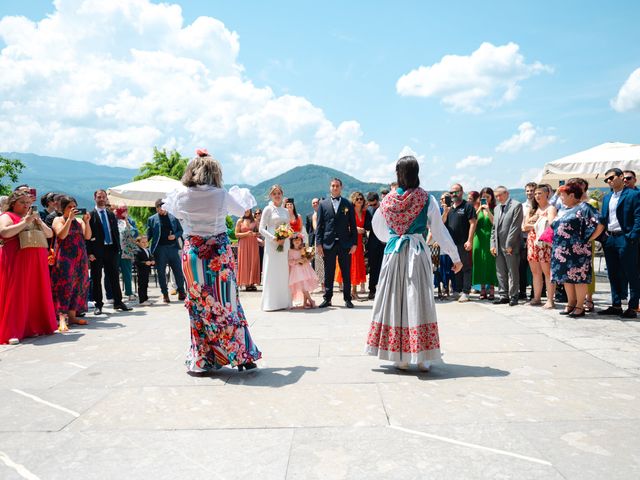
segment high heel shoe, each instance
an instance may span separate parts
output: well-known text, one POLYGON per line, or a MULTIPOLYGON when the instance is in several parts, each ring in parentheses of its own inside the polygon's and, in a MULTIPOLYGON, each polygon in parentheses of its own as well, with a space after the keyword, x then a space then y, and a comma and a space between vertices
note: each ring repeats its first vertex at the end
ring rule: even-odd
POLYGON ((565 310, 558 313, 561 315, 570 315, 575 309, 576 308, 575 305, 567 305, 565 310))
POLYGON ((254 362, 250 362, 245 364, 239 365, 237 367, 239 372, 243 372, 241 371, 246 370, 248 371, 257 368, 257 364, 253 363, 254 362))
POLYGON ((584 317, 585 315, 585 309, 583 308, 575 308, 568 316, 568 317, 573 318, 577 318, 584 317), (578 310, 582 311, 580 312, 582 313, 574 313, 578 310))
POLYGON ((590 313, 594 311, 595 307, 593 301, 585 301, 584 303, 585 309, 584 307, 584 312, 586 312, 590 313))

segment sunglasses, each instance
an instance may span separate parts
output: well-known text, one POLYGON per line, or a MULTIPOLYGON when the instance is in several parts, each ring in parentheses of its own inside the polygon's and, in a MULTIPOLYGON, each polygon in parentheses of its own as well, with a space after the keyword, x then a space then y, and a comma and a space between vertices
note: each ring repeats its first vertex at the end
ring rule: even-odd
POLYGON ((452 196, 456 196, 460 195, 461 192, 459 191, 449 191, 451 192, 447 192, 452 196))
POLYGON ((623 179, 629 181, 633 180, 635 178, 632 176, 624 176, 623 179))
POLYGON ((612 175, 608 177, 607 177, 604 179, 605 183, 609 183, 610 182, 615 178, 618 176, 616 175, 612 175))

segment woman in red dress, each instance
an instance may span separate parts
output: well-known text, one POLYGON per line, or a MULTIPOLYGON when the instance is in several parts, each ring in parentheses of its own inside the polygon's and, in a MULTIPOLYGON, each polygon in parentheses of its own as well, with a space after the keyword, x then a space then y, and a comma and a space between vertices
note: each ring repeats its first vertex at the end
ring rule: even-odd
POLYGON ((37 211, 31 212, 32 197, 29 192, 17 191, 8 198, 8 210, 0 216, 0 238, 5 243, 0 250, 0 344, 15 343, 26 337, 49 334, 53 333, 57 327, 52 295, 48 264, 48 248, 20 248, 19 234, 27 229, 39 228, 48 239, 54 235, 52 231, 41 219, 37 211))
MULTIPOLYGON (((358 236, 356 251, 351 255, 351 273, 350 271, 352 294, 352 298, 356 300, 360 300, 357 291, 357 286, 366 284, 366 267, 364 257, 364 234, 366 233, 365 226, 371 224, 370 215, 366 207, 364 195, 360 192, 355 191, 350 196, 350 200, 354 206, 358 236)), ((336 270, 336 281, 342 285, 342 275, 338 267, 336 270)))
POLYGON ((287 198, 284 202, 284 207, 288 210, 290 218, 290 223, 289 221, 291 227, 295 233, 302 233, 303 227, 302 216, 298 214, 295 205, 293 198, 287 198))

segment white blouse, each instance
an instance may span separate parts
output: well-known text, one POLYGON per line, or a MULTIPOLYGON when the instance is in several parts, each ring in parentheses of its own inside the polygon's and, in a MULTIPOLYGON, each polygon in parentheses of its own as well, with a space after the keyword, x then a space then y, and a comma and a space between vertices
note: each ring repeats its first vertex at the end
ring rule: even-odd
POLYGON ((273 202, 269 202, 269 205, 263 209, 259 228, 259 232, 267 239, 275 241, 275 229, 284 224, 289 224, 289 213, 287 209, 282 206, 276 207, 273 202))
POLYGON ((226 216, 229 214, 240 217, 247 210, 254 208, 257 204, 248 189, 234 186, 228 192, 222 188, 215 187, 210 185, 203 185, 194 187, 182 187, 170 192, 164 200, 163 208, 180 220, 185 235, 195 235, 204 236, 217 235, 227 231, 226 222, 226 216))

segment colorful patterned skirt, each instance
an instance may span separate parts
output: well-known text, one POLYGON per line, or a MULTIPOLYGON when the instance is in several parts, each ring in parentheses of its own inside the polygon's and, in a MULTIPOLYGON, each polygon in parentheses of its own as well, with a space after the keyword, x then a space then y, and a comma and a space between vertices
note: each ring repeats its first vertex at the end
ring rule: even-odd
POLYGON ((427 361, 436 362, 441 361, 441 356, 433 287, 433 272, 430 252, 424 241, 413 235, 407 235, 411 239, 396 253, 389 253, 384 256, 373 309, 372 320, 367 340, 366 353, 370 355, 377 355, 380 359, 417 364, 427 361))
POLYGON ((235 366, 253 362, 261 358, 261 353, 251 339, 245 315, 239 300, 238 287, 236 281, 236 264, 227 234, 206 237, 188 236, 185 240, 183 252, 183 270, 187 287, 187 298, 185 305, 189 313, 191 330, 191 346, 185 362, 190 372, 204 372, 220 368, 225 365, 235 366))

